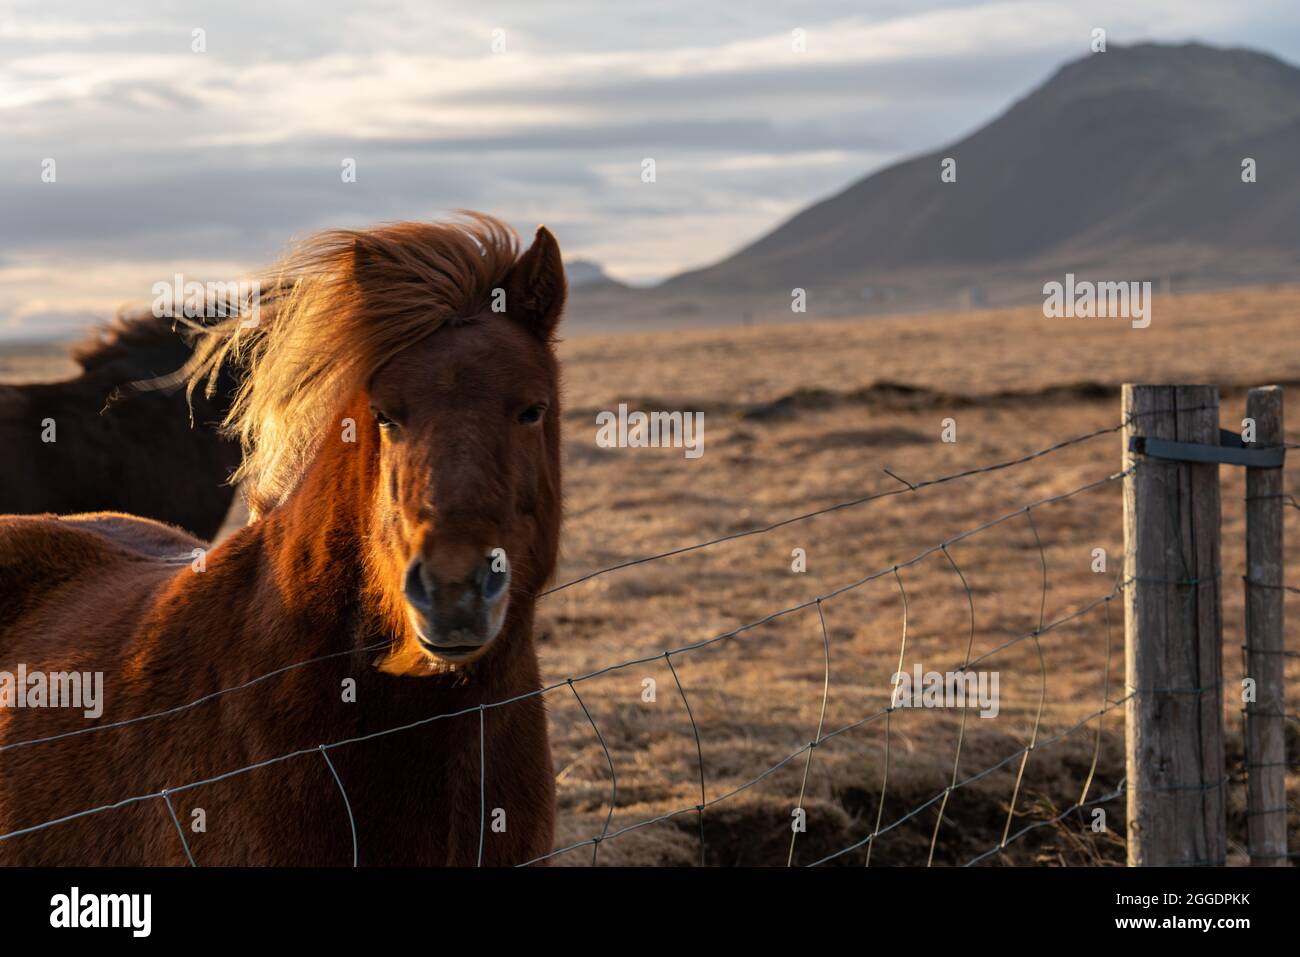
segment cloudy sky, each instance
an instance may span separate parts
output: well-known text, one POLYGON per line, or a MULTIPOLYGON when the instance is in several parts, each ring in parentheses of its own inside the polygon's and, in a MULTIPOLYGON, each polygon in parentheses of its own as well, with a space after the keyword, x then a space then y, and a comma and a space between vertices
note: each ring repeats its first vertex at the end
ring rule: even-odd
POLYGON ((274 257, 289 239, 321 227, 437 217, 461 206, 492 212, 525 231, 544 221, 558 234, 568 256, 595 259, 617 278, 643 284, 716 259, 771 228, 788 215, 888 162, 960 138, 1088 49, 1090 30, 1103 26, 1114 44, 1146 39, 1256 47, 1300 63, 1300 9, 1283 0, 1124 0, 1120 2, 921 0, 713 3, 696 0, 519 0, 512 2, 229 0, 214 3, 0 0, 0 336, 54 331, 107 315, 119 302, 149 300, 152 283, 179 271, 199 280, 233 278, 274 257), (657 182, 640 180, 645 157, 656 160, 657 182), (342 163, 356 159, 356 183, 343 183, 342 163), (46 159, 55 160, 56 182, 41 182, 46 159), (195 30, 202 30, 207 52, 193 52, 195 30), (794 30, 804 30, 805 49, 795 50, 794 30))

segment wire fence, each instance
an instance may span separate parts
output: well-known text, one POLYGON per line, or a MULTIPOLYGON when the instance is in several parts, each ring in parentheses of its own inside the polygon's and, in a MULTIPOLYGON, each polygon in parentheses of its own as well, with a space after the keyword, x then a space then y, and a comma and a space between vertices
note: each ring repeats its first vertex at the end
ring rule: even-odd
MULTIPOLYGON (((1004 768, 1016 768, 1000 840, 963 863, 973 865, 988 860, 1035 831, 1124 796, 1125 782, 1094 795, 1105 718, 1135 697, 1154 689, 1127 689, 1120 696, 1111 696, 1112 604, 1133 583, 1119 575, 1107 591, 1051 620, 1046 619, 1049 560, 1033 516, 1047 507, 1116 483, 1148 463, 1143 462, 1018 507, 923 548, 905 560, 866 573, 823 592, 707 638, 619 662, 556 681, 528 693, 426 717, 382 730, 284 752, 211 776, 131 796, 0 834, 0 842, 50 829, 67 822, 145 802, 159 801, 167 807, 190 865, 198 865, 173 806, 171 796, 285 762, 320 755, 336 783, 351 826, 352 864, 359 864, 361 839, 347 790, 330 757, 331 751, 452 718, 479 713, 479 817, 478 864, 483 863, 488 824, 485 712, 558 691, 571 694, 586 720, 609 768, 610 786, 608 809, 598 834, 554 849, 520 865, 537 864, 590 846, 592 863, 598 863, 601 846, 626 834, 687 814, 698 818, 699 862, 705 864, 709 812, 803 757, 802 783, 793 808, 801 811, 817 749, 833 739, 876 722, 883 722, 883 774, 873 825, 860 838, 810 863, 815 867, 856 854, 868 865, 877 840, 933 808, 935 815, 926 863, 933 864, 950 797, 1004 768), (974 773, 962 773, 969 706, 962 706, 949 783, 887 824, 884 819, 892 757, 892 717, 901 706, 898 700, 830 730, 825 727, 831 678, 832 641, 827 627, 826 602, 873 582, 891 577, 899 590, 903 611, 898 661, 901 672, 908 646, 909 607, 902 572, 935 555, 941 556, 963 588, 969 610, 966 649, 953 674, 964 675, 999 652, 1026 642, 1036 651, 1039 683, 1031 731, 1023 745, 974 773), (763 625, 808 609, 816 609, 822 639, 823 677, 819 720, 811 740, 740 784, 712 794, 704 758, 703 737, 690 696, 674 664, 685 655, 732 641, 763 625), (580 686, 603 675, 656 661, 667 664, 688 718, 695 746, 699 800, 661 814, 612 829, 619 796, 616 762, 602 730, 580 691, 580 686), (976 627, 974 592, 950 547, 1018 519, 1026 523, 1033 537, 1041 569, 1041 591, 1036 626, 1005 641, 981 655, 973 656, 976 627), (1062 626, 1099 612, 1104 625, 1104 665, 1099 705, 1076 723, 1051 736, 1042 736, 1048 677, 1041 640, 1062 626), (1034 754, 1087 728, 1094 724, 1091 764, 1074 802, 1053 817, 1017 827, 1026 770, 1034 754)), ((1079 435, 1012 459, 914 482, 885 470, 898 486, 706 541, 609 565, 550 588, 542 597, 616 571, 696 551, 883 499, 1015 467, 1123 430, 1127 420, 1116 425, 1079 435)), ((279 675, 326 660, 376 651, 389 645, 385 641, 296 662, 171 708, 65 732, 0 745, 0 753, 172 717, 230 694, 249 690, 279 675)), ((786 864, 793 864, 802 831, 792 826, 786 864)))

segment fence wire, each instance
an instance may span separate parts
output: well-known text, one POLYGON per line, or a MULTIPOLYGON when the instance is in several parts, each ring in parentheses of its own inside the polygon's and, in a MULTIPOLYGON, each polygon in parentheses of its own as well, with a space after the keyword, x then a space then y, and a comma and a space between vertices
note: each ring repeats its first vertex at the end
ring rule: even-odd
MULTIPOLYGON (((884 770, 874 828, 858 841, 813 862, 814 867, 862 849, 867 865, 876 840, 937 804, 927 863, 933 863, 950 795, 1018 761, 1000 843, 966 862, 973 865, 1001 852, 1030 832, 1123 795, 1124 784, 1103 796, 1089 797, 1096 773, 1104 718, 1143 690, 1128 689, 1124 697, 1110 700, 1111 627, 1109 605, 1132 582, 1118 577, 1109 591, 1049 622, 1046 618, 1048 571, 1046 552, 1032 512, 1122 480, 1140 466, 1136 465, 1007 512, 922 549, 905 559, 717 635, 566 678, 528 693, 434 715, 370 733, 285 752, 205 778, 122 799, 0 834, 0 842, 141 802, 161 800, 169 812, 190 865, 198 865, 170 799, 173 795, 315 753, 321 754, 339 788, 351 829, 354 867, 360 863, 363 835, 359 835, 346 787, 330 758, 329 751, 478 711, 480 731, 480 827, 477 861, 483 863, 487 824, 484 724, 486 711, 568 688, 580 707, 606 759, 610 774, 609 807, 599 833, 542 855, 520 865, 536 864, 591 845, 594 865, 601 845, 622 835, 692 812, 698 816, 699 862, 706 863, 706 811, 760 783, 803 755, 803 774, 795 809, 801 812, 816 749, 828 741, 884 718, 884 770), (909 607, 901 573, 939 552, 960 582, 969 605, 969 628, 965 654, 955 673, 962 675, 992 656, 1022 642, 1033 642, 1039 665, 1039 693, 1031 731, 1025 744, 995 763, 963 778, 961 768, 968 706, 963 706, 949 785, 889 824, 882 826, 889 784, 891 716, 900 706, 894 698, 888 706, 828 731, 825 727, 831 674, 832 643, 826 624, 825 602, 887 576, 894 577, 904 604, 898 669, 906 657, 909 607), (701 730, 673 659, 735 638, 781 618, 815 606, 821 628, 824 661, 820 717, 811 740, 740 785, 710 797, 701 730), (699 775, 699 802, 611 830, 619 799, 616 763, 599 726, 580 693, 577 685, 619 670, 663 659, 671 671, 694 736, 699 775), (1041 563, 1041 592, 1037 626, 972 659, 976 622, 972 589, 949 547, 1017 518, 1029 524, 1041 563), (1050 738, 1041 738, 1047 672, 1041 641, 1045 635, 1100 608, 1105 609, 1105 662, 1101 706, 1075 725, 1050 738), (1084 728, 1097 721, 1091 766, 1078 800, 1054 818, 1012 830, 1030 755, 1084 728)), ((543 597, 612 572, 760 534, 843 509, 1017 466, 1123 429, 1131 420, 1080 435, 1013 459, 911 483, 888 469, 884 472, 901 485, 743 531, 598 569, 543 592, 543 597)), ((0 745, 0 752, 167 718, 227 695, 252 688, 275 676, 325 660, 374 651, 389 644, 385 641, 292 663, 174 707, 72 731, 0 745)), ((793 865, 800 831, 793 829, 786 863, 793 865)))

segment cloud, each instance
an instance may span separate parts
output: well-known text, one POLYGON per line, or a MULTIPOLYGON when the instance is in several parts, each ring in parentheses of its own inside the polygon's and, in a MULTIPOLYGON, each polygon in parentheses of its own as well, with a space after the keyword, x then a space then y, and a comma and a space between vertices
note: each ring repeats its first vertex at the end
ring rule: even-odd
POLYGON ((51 16, 42 3, 20 0, 0 22, 0 264, 26 256, 22 281, 9 277, 5 315, 46 315, 42 284, 84 297, 132 297, 142 277, 178 259, 248 268, 273 256, 291 237, 319 227, 431 216, 460 206, 486 209, 527 230, 542 218, 559 230, 567 253, 599 260, 614 276, 646 282, 720 258, 807 204, 898 158, 951 141, 992 117, 1067 59, 1085 54, 1091 28, 1106 27, 1113 43, 1144 38, 1266 44, 1285 56, 1300 50, 1300 17, 1263 0, 1224 4, 1175 0, 1094 3, 958 0, 777 2, 731 9, 684 0, 665 0, 643 11, 590 0, 450 6, 403 0, 372 3, 234 0, 201 6, 125 3, 108 21, 98 1, 72 0, 51 16), (640 182, 640 161, 650 155, 659 166, 655 185, 640 182), (342 158, 358 160, 358 183, 341 183, 342 158), (58 183, 39 180, 44 158, 58 161, 58 183), (195 28, 206 30, 207 53, 189 50, 195 28), (806 50, 791 46, 794 29, 805 30, 806 50))

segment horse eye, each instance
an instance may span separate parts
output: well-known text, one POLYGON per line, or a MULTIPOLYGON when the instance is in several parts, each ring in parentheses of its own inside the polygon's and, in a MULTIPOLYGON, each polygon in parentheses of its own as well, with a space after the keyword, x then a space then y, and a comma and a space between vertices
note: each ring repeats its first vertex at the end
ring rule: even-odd
POLYGON ((377 407, 372 406, 371 410, 374 418, 379 427, 383 430, 388 430, 396 427, 397 423, 377 407))
POLYGON ((519 415, 518 420, 521 424, 534 424, 540 421, 547 407, 545 403, 537 403, 527 408, 519 415))

